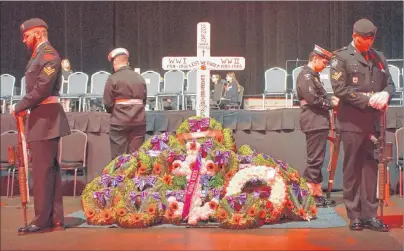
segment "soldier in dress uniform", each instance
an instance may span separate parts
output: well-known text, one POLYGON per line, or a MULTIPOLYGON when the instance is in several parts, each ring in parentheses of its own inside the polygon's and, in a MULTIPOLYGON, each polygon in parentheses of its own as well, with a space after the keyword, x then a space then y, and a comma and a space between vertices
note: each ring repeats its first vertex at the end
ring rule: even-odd
POLYGON ((335 203, 335 201, 330 201, 322 196, 322 189, 321 185, 323 178, 321 171, 323 165, 325 154, 327 139, 330 127, 329 110, 338 105, 339 100, 336 96, 328 97, 326 92, 320 79, 319 73, 326 67, 332 55, 332 53, 324 49, 319 46, 315 45, 314 51, 309 54, 309 63, 305 65, 297 78, 297 95, 302 109, 299 120, 301 129, 306 134, 307 150, 307 163, 303 176, 307 180, 311 195, 315 198, 317 206, 322 207, 335 203))
POLYGON ((146 121, 145 108, 147 96, 147 91, 144 78, 139 74, 133 71, 129 66, 129 52, 123 48, 116 48, 109 53, 108 60, 113 64, 114 73, 108 78, 104 92, 103 101, 107 112, 111 114, 110 119, 110 130, 109 134, 110 138, 111 155, 113 159, 122 154, 135 152, 143 144, 146 131, 146 121))
POLYGON ((354 24, 351 44, 336 51, 331 60, 330 78, 335 95, 341 99, 338 108, 338 125, 344 150, 343 175, 343 197, 350 223, 349 228, 353 230, 362 230, 366 228, 378 231, 388 231, 388 226, 377 218, 378 201, 376 197, 377 183, 377 162, 373 154, 375 147, 369 137, 372 133, 376 135, 377 120, 381 113, 377 110, 386 109, 389 102, 395 91, 395 87, 388 69, 388 65, 383 53, 372 48, 377 29, 372 22, 366 19, 361 19, 354 24))
POLYGON ((23 42, 32 53, 31 58, 26 68, 25 76, 26 86, 26 94, 21 101, 16 104, 13 112, 15 116, 21 116, 29 110, 27 143, 29 143, 32 156, 33 184, 33 193, 34 199, 35 217, 27 228, 23 227, 18 230, 19 234, 26 234, 40 232, 48 228, 53 228, 57 230, 64 230, 64 217, 62 195, 61 175, 58 159, 58 147, 60 138, 71 133, 66 115, 62 106, 58 101, 59 92, 61 85, 59 80, 61 77, 61 60, 57 52, 51 45, 48 40, 48 26, 42 19, 34 18, 26 21, 20 26, 23 42))

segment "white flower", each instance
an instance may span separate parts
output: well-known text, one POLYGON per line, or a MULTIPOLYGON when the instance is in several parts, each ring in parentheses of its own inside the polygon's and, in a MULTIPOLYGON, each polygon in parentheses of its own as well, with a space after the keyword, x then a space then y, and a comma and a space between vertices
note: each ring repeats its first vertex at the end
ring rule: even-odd
POLYGON ((169 203, 176 202, 177 201, 175 197, 173 196, 171 196, 167 198, 167 200, 169 203))

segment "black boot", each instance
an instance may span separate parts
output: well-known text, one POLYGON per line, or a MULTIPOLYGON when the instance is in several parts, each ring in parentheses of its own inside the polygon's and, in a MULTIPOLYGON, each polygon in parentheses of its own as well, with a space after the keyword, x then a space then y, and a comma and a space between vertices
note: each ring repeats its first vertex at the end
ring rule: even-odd
POLYGON ((362 228, 364 228, 361 220, 357 218, 353 218, 355 219, 350 219, 350 222, 349 229, 353 231, 360 231, 364 229, 362 228))
POLYGON ((389 230, 389 226, 386 224, 382 224, 384 223, 380 220, 376 218, 371 218, 369 219, 362 219, 362 223, 365 229, 366 228, 375 231, 384 232, 388 232, 389 230))

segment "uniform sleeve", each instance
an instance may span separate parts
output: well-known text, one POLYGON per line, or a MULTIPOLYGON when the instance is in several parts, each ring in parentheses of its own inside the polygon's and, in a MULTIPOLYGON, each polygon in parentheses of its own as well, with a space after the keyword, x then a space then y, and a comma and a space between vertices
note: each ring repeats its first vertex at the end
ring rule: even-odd
POLYGON ((323 109, 328 110, 333 108, 333 105, 330 100, 321 96, 317 95, 315 91, 317 87, 315 85, 311 77, 306 78, 305 76, 301 76, 298 78, 297 85, 297 91, 300 97, 301 96, 310 106, 314 107, 318 107, 323 109))
POLYGON ((344 61, 337 56, 335 56, 331 59, 330 78, 331 82, 334 93, 334 95, 341 99, 343 102, 348 103, 355 107, 362 109, 366 108, 369 102, 369 97, 357 92, 351 88, 351 86, 347 84, 346 79, 347 81, 347 74, 344 61))
POLYGON ((17 103, 15 108, 15 112, 18 113, 25 110, 30 109, 40 104, 44 100, 50 96, 56 82, 58 74, 60 70, 60 61, 59 57, 51 53, 46 53, 38 56, 42 57, 39 60, 40 68, 40 72, 37 77, 36 82, 32 90, 23 97, 21 101, 17 103))
POLYGON ((115 102, 112 91, 113 91, 113 83, 111 77, 109 77, 104 88, 103 101, 105 108, 108 113, 111 113, 115 102))
POLYGON ((144 89, 143 98, 142 97, 144 105, 146 105, 147 101, 147 87, 145 79, 140 75, 139 74, 141 83, 143 85, 144 89))

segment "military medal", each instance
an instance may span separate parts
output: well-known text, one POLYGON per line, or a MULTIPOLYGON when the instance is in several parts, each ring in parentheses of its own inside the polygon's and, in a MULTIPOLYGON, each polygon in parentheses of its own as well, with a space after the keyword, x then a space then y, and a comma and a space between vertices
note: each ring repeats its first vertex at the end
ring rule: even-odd
POLYGON ((353 81, 354 84, 357 84, 358 82, 358 77, 353 77, 352 81, 353 81))

